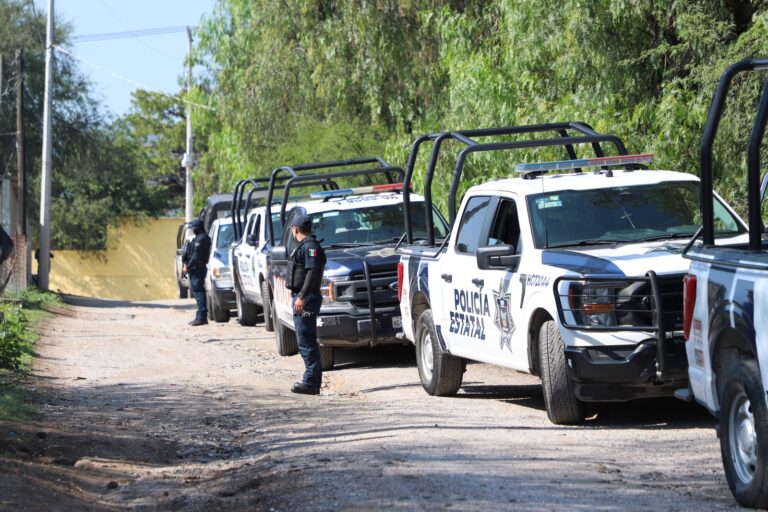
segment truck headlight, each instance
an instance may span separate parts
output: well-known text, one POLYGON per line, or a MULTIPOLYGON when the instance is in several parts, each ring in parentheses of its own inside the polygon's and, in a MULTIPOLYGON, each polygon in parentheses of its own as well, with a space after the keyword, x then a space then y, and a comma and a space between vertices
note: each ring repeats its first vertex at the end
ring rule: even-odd
POLYGON ((212 278, 215 280, 230 278, 232 273, 228 267, 214 267, 211 272, 212 278))
POLYGON ((336 296, 335 283, 348 279, 344 276, 340 277, 323 277, 321 284, 320 292, 324 303, 330 303, 335 302, 336 296))
POLYGON ((580 283, 571 285, 568 292, 568 302, 576 324, 587 326, 605 326, 617 326, 616 309, 617 298, 623 286, 612 286, 601 283, 593 285, 580 283))

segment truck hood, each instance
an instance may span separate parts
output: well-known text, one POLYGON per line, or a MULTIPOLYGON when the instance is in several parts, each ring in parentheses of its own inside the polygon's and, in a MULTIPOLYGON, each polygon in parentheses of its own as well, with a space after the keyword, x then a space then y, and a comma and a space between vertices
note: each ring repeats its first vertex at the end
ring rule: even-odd
POLYGON ((613 246, 599 246, 580 248, 568 248, 548 249, 542 250, 542 264, 574 272, 582 275, 591 274, 626 276, 641 276, 650 270, 654 270, 658 274, 679 274, 687 271, 690 263, 682 257, 682 251, 688 241, 670 240, 613 246))
POLYGON ((395 252, 393 245, 374 245, 372 246, 362 246, 358 247, 326 249, 327 262, 325 267, 324 276, 328 277, 345 276, 363 273, 363 261, 367 261, 372 273, 395 270, 400 258, 395 252))

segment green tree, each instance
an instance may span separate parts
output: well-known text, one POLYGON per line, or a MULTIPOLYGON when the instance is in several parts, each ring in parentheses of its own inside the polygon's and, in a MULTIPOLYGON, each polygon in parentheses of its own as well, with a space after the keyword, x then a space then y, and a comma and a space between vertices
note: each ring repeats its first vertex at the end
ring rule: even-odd
MULTIPOLYGON (((54 134, 52 186, 52 247, 57 248, 97 249, 103 247, 108 225, 117 223, 122 216, 160 212, 157 198, 138 175, 138 160, 125 143, 122 135, 108 125, 106 115, 92 94, 91 86, 79 70, 76 61, 65 52, 55 51, 54 67, 53 109, 52 113, 54 134)), ((0 92, 3 96, 0 113, 0 165, 3 171, 16 172, 15 136, 11 135, 15 130, 14 78, 9 71, 16 49, 24 49, 25 65, 25 90, 26 164, 28 180, 28 216, 33 227, 39 212, 39 187, 41 166, 45 20, 44 13, 34 11, 32 2, 17 0, 0 0, 0 53, 4 59, 4 71, 0 81, 0 92)), ((58 45, 68 46, 72 26, 57 18, 55 39, 58 45)), ((35 240, 38 233, 33 229, 30 233, 35 240)))

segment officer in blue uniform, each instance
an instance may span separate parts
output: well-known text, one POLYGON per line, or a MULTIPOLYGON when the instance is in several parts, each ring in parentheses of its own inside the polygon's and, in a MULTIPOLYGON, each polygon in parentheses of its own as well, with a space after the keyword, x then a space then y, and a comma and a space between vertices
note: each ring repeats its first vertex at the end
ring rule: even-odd
POLYGON ((320 289, 326 259, 324 251, 311 231, 311 218, 303 214, 297 214, 291 222, 292 235, 298 243, 289 258, 286 286, 292 293, 295 329, 299 351, 305 363, 305 371, 302 382, 296 382, 290 390, 295 393, 319 395, 322 378, 319 347, 317 340, 317 317, 322 301, 320 289))
POLYGON ((187 224, 193 231, 195 238, 189 241, 187 248, 182 260, 183 264, 183 273, 188 274, 190 282, 190 289, 197 304, 197 311, 195 319, 189 323, 189 325, 196 326, 208 324, 207 315, 207 309, 205 285, 204 285, 207 272, 207 264, 209 259, 211 248, 211 239, 205 231, 203 221, 199 219, 194 219, 187 224))

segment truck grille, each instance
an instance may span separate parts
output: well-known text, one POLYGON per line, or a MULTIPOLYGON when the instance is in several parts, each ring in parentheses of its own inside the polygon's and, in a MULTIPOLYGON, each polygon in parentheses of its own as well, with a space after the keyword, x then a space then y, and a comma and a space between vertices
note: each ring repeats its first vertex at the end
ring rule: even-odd
MULTIPOLYGON (((397 294, 397 290, 391 290, 390 285, 397 282, 397 269, 389 271, 377 272, 371 272, 371 280, 374 302, 376 307, 389 307, 398 305, 397 294)), ((368 295, 368 285, 363 274, 353 274, 348 282, 337 283, 335 288, 336 292, 336 299, 340 301, 350 302, 357 307, 364 309, 369 308, 368 295)))
MULTIPOLYGON (((677 331, 682 330, 683 324, 683 274, 671 276, 658 276, 657 281, 659 286, 663 311, 663 327, 666 332, 677 331)), ((635 291, 634 297, 639 300, 647 311, 638 313, 638 318, 640 325, 653 326, 653 316, 652 312, 656 309, 656 304, 651 290, 650 281, 635 291)))

